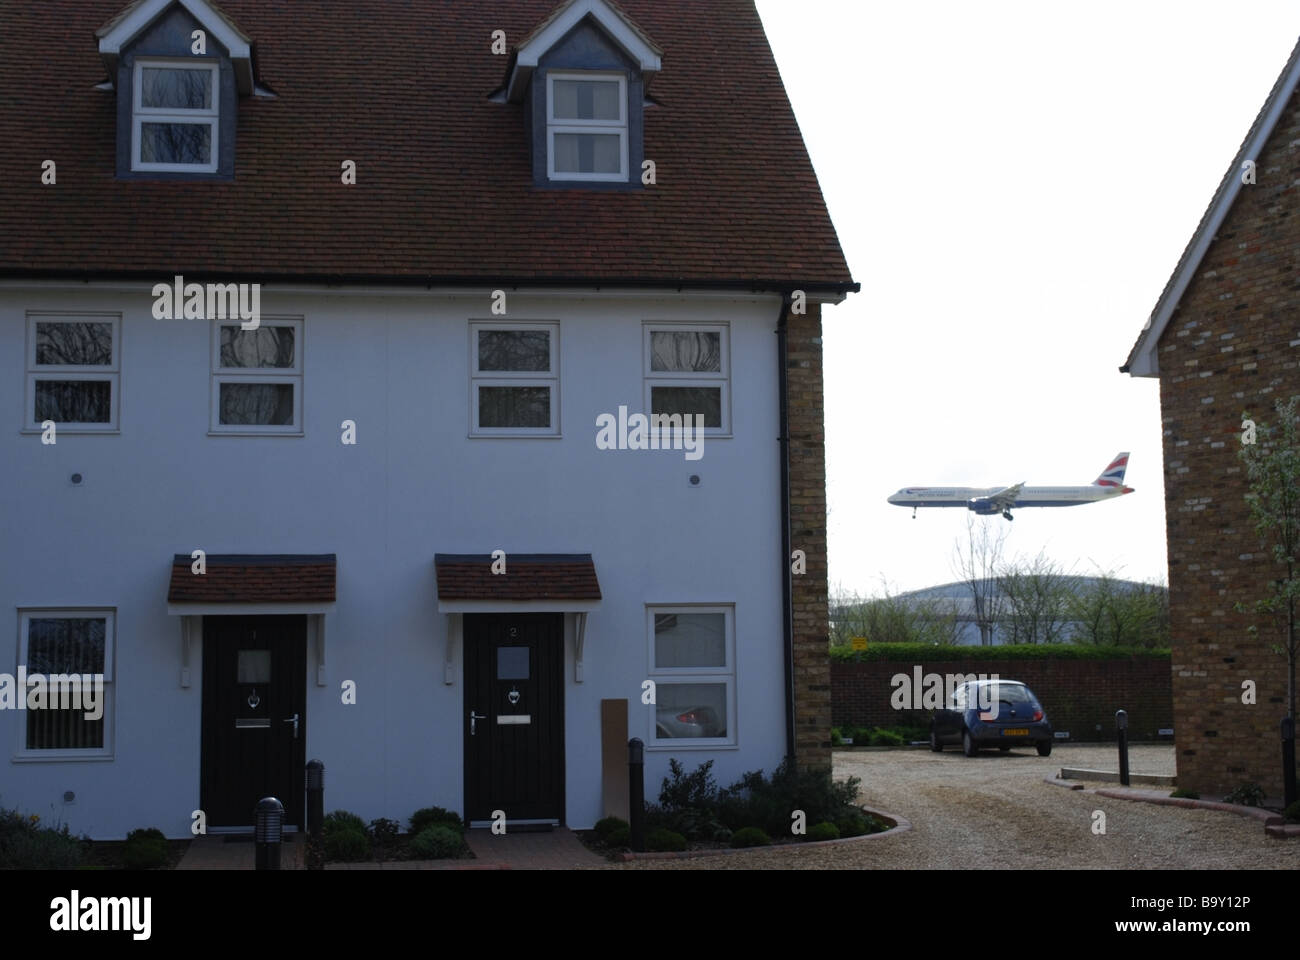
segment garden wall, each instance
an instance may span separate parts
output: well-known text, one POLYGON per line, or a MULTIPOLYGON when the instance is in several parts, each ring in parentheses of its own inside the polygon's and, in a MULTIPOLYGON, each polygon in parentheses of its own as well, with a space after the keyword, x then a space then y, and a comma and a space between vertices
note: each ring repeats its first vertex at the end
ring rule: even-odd
POLYGON ((933 659, 916 658, 894 660, 876 659, 863 662, 833 661, 831 672, 833 718, 836 726, 893 727, 910 724, 928 727, 931 710, 896 710, 890 700, 899 686, 890 682, 895 675, 904 674, 913 682, 917 665, 924 674, 997 674, 1001 679, 1022 681, 1036 693, 1055 731, 1069 731, 1069 741, 1114 741, 1115 711, 1123 707, 1128 713, 1131 740, 1169 740, 1157 731, 1173 727, 1171 662, 1168 654, 1125 656, 1109 659, 1054 659, 1040 656, 1029 659, 938 659, 932 646, 926 651, 933 659))

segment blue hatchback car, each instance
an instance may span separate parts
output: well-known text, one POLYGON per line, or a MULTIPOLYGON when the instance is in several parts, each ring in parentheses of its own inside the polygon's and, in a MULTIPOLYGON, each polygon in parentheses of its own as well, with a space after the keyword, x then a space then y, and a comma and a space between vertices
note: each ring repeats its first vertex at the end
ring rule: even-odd
POLYGON ((972 758, 981 748, 995 746, 1005 752, 1016 746, 1035 746, 1040 757, 1050 756, 1053 742, 1053 729, 1038 699, 1026 685, 1017 681, 997 679, 967 682, 956 687, 944 707, 933 715, 930 730, 930 747, 935 752, 941 752, 945 744, 961 744, 965 755, 972 758))

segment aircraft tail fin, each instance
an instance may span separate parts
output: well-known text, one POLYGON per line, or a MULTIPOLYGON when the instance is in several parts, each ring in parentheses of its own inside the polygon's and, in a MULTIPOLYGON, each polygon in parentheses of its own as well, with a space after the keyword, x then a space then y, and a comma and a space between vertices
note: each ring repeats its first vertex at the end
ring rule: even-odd
POLYGON ((1120 452, 1093 482, 1093 485, 1107 487, 1122 487, 1124 483, 1124 478, 1128 462, 1129 452, 1120 452))

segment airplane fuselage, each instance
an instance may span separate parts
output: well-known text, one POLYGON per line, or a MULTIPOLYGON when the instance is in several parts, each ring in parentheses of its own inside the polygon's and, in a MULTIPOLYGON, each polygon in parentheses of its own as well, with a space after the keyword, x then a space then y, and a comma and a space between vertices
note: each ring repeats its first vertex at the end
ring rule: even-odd
MULTIPOLYGON (((889 503, 902 506, 923 507, 958 507, 970 509, 982 514, 1003 513, 1003 507, 981 501, 991 497, 1004 488, 999 487, 979 488, 947 486, 904 488, 888 498, 889 503)), ((1010 507, 1062 507, 1084 504, 1119 496, 1130 491, 1127 487, 1086 486, 1061 486, 1023 487, 1010 507)))

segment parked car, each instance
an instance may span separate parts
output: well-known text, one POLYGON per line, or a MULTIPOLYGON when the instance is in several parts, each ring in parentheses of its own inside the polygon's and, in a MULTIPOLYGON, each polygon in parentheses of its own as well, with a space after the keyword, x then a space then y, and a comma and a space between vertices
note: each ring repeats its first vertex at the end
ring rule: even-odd
POLYGON ((966 757, 972 757, 983 747, 996 746, 1005 753, 1014 746, 1035 746, 1040 757, 1050 756, 1053 742, 1053 729, 1038 699, 1022 682, 998 679, 968 682, 957 687, 944 707, 936 712, 931 720, 930 745, 933 752, 941 752, 945 744, 961 744, 966 757))

